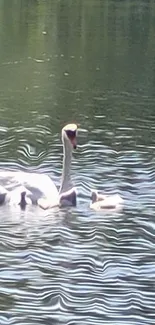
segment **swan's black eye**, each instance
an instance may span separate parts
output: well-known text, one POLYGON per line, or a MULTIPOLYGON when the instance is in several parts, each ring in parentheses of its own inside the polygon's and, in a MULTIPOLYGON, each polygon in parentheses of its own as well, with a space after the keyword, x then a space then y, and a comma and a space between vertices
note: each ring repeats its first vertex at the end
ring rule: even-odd
POLYGON ((68 130, 66 130, 66 133, 69 139, 74 139, 76 136, 76 131, 68 130))

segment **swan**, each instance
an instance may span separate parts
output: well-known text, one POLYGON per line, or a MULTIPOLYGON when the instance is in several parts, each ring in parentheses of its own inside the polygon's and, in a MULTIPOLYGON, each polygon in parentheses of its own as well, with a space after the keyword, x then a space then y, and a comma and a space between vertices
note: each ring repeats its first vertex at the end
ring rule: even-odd
POLYGON ((123 199, 117 194, 111 195, 107 195, 99 193, 95 190, 92 190, 91 195, 92 203, 90 204, 90 208, 96 210, 96 211, 103 210, 111 209, 114 210, 120 210, 123 206, 123 199))
MULTIPOLYGON (((62 137, 63 149, 63 163, 61 183, 59 191, 54 183, 48 175, 37 173, 32 173, 16 171, 0 171, 0 182, 1 186, 8 190, 13 190, 17 187, 24 186, 24 188, 32 193, 32 198, 31 196, 32 203, 36 202, 41 208, 46 209, 56 206, 61 205, 61 201, 67 204, 76 204, 76 192, 71 180, 71 176, 70 172, 71 168, 72 153, 73 149, 76 149, 77 143, 77 124, 68 124, 63 127, 61 133, 62 137)), ((7 196, 11 195, 7 193, 5 201, 7 201, 7 196)), ((22 194, 26 196, 27 198, 27 194, 22 194)))

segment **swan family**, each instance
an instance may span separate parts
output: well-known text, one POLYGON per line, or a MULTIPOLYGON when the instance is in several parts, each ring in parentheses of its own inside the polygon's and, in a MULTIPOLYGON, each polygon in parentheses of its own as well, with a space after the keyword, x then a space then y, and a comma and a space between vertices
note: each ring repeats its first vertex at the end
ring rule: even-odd
MULTIPOLYGON (((0 172, 0 194, 0 205, 19 205, 21 209, 25 209, 27 205, 36 205, 43 209, 47 209, 52 208, 58 206, 75 206, 77 194, 76 189, 73 185, 71 178, 71 165, 73 149, 76 149, 77 143, 77 133, 78 129, 76 124, 68 124, 63 127, 61 133, 62 137, 63 151, 63 163, 61 181, 59 192, 55 184, 49 176, 44 174, 37 173, 33 173, 14 171, 6 171, 0 172)), ((123 201, 119 195, 115 195, 109 196, 100 194, 96 191, 92 191, 92 196, 91 194, 92 202, 89 208, 96 210, 109 209, 113 209, 117 208, 122 205, 123 201)))

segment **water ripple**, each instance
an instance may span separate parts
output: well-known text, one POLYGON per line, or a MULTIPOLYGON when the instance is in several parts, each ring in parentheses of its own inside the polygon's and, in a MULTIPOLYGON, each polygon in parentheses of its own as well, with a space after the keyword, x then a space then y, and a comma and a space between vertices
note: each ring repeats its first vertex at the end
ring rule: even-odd
MULTIPOLYGON (((153 324, 155 315, 155 250, 154 229, 155 189, 154 138, 154 124, 151 113, 148 117, 138 115, 135 111, 135 118, 126 116, 122 122, 121 114, 115 119, 108 110, 103 113, 102 102, 108 100, 118 99, 117 105, 121 103, 131 106, 139 97, 138 107, 142 108, 146 103, 153 105, 153 98, 143 98, 131 93, 117 93, 110 91, 105 94, 97 94, 92 97, 98 110, 94 116, 94 120, 85 118, 85 128, 79 132, 79 148, 74 154, 72 175, 79 192, 77 207, 66 209, 50 211, 42 211, 31 208, 23 212, 5 207, 1 209, 0 253, 0 324, 26 324, 50 324, 87 325, 102 324, 131 325, 153 324), (125 202, 123 212, 99 212, 89 211, 90 191, 93 187, 109 193, 120 193, 125 202)), ((11 127, 6 127, 0 129, 2 139, 0 144, 1 158, 0 167, 4 169, 20 169, 28 171, 35 170, 49 174, 59 187, 62 164, 62 146, 60 142, 60 136, 48 127, 38 124, 49 118, 47 113, 37 118, 37 113, 33 111, 33 116, 36 121, 35 125, 29 126, 25 123, 11 127)))

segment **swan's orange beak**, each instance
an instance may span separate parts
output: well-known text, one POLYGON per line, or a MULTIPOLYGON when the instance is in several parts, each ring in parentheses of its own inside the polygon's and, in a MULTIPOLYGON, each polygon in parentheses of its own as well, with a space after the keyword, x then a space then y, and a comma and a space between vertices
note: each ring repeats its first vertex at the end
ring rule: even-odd
POLYGON ((77 147, 77 142, 76 135, 74 138, 70 138, 70 140, 72 144, 74 149, 78 148, 77 147))

